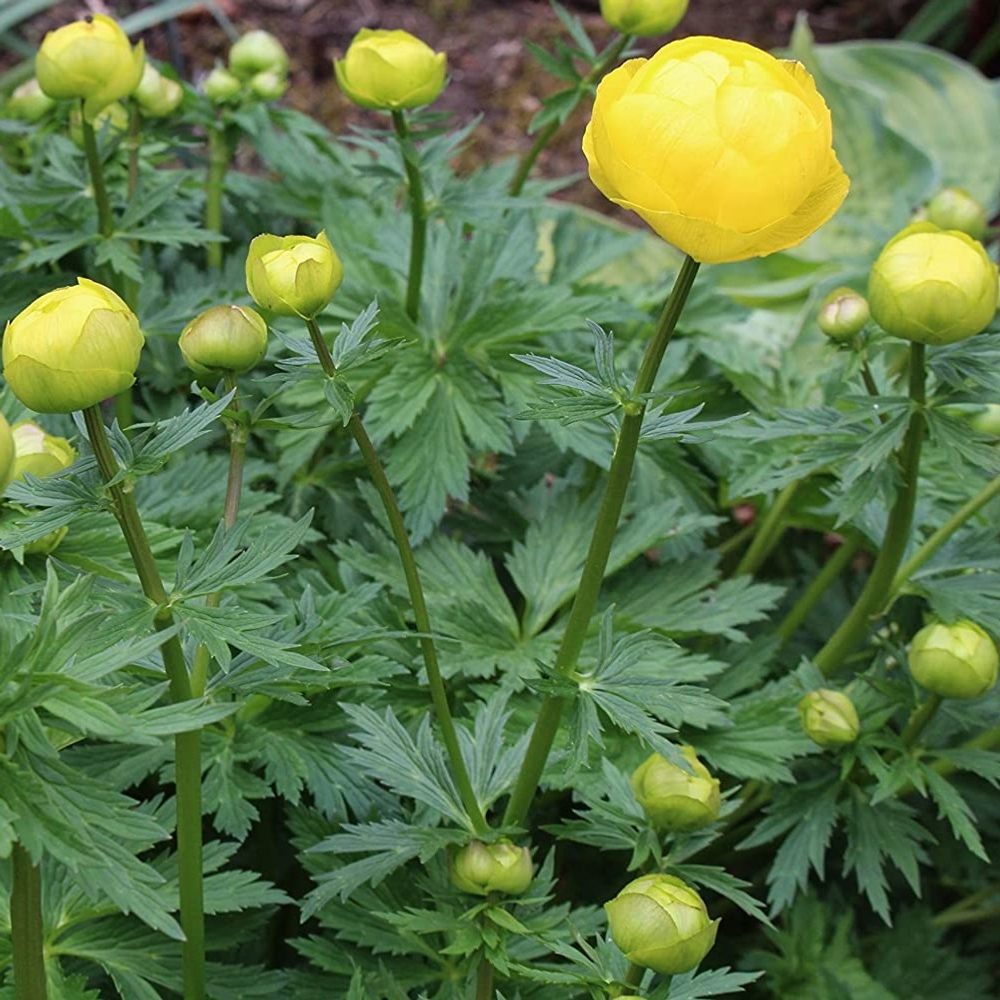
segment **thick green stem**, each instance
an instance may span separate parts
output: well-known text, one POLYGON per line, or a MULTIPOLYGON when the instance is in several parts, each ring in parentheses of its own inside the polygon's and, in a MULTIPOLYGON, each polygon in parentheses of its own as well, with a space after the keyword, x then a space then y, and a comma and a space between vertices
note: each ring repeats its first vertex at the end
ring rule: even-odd
POLYGON ((901 483, 897 497, 889 516, 885 537, 868 580, 848 615, 813 660, 824 675, 834 673, 865 639, 871 617, 885 608, 894 576, 904 555, 910 534, 918 487, 920 457, 925 429, 925 352, 923 344, 913 343, 910 354, 909 391, 912 409, 905 437, 899 455, 901 483))
POLYGON ((476 1000, 494 1000, 495 996, 494 983, 494 968, 484 955, 479 962, 477 973, 476 994, 476 1000))
POLYGON ((98 219, 98 227, 102 236, 109 237, 114 233, 114 222, 95 133, 84 112, 83 102, 81 101, 81 117, 84 148, 93 189, 98 219))
MULTIPOLYGON (((695 278, 699 264, 686 256, 647 349, 633 389, 633 403, 623 417, 600 508, 583 570, 553 667, 556 678, 566 678, 575 667, 596 606, 631 475, 646 407, 644 397, 650 390, 695 278)), ((523 825, 558 729, 565 701, 562 697, 550 693, 542 702, 517 780, 504 816, 504 825, 523 825)))
POLYGON ((813 579, 776 629, 776 634, 784 645, 802 624, 824 594, 852 560, 860 545, 859 539, 855 536, 844 540, 813 579))
MULTIPOLYGON (((520 194, 535 162, 563 123, 557 117, 539 131, 532 146, 522 158, 509 189, 510 196, 515 197, 520 194)), ((604 58, 597 63, 579 82, 575 100, 567 115, 572 112, 594 84, 600 81, 616 62, 632 39, 631 35, 622 35, 607 52, 604 58)))
POLYGON ((47 1000, 47 987, 45 965, 45 942, 42 909, 41 879, 39 867, 34 864, 26 850, 17 842, 12 848, 11 861, 10 926, 15 996, 17 1000, 47 1000))
MULTIPOLYGON (((224 126, 218 125, 208 130, 208 150, 209 158, 205 189, 205 227, 211 232, 221 235, 223 216, 222 208, 225 178, 231 163, 233 151, 224 126)), ((213 241, 206 244, 206 257, 208 266, 214 270, 221 269, 223 260, 222 242, 213 241)))
POLYGON ((419 165, 419 156, 412 138, 404 111, 393 110, 392 120, 399 143, 407 179, 409 205, 412 223, 406 302, 406 311, 411 320, 416 321, 419 315, 422 277, 426 248, 427 218, 426 203, 419 165))
POLYGON ((734 571, 734 575, 753 575, 775 547, 784 530, 783 518, 803 480, 788 483, 778 494, 763 520, 751 543, 734 571))
MULTIPOLYGON (((374 446, 365 429, 359 413, 354 411, 347 425, 360 451, 381 501, 397 548, 412 607, 433 704, 455 782, 462 802, 476 833, 485 834, 489 828, 475 794, 462 753, 434 643, 428 611, 419 572, 404 521, 392 488, 374 446)), ((336 366, 314 318, 307 321, 311 340, 325 374, 332 379, 336 374, 336 366)))
POLYGON ((931 694, 912 714, 901 736, 904 746, 908 748, 914 744, 941 706, 944 698, 937 694, 931 694))
MULTIPOLYGON (((204 1000, 206 993, 205 979, 200 730, 175 735, 175 756, 177 815, 177 846, 179 870, 180 922, 185 938, 182 948, 184 1000, 204 1000)), ((174 620, 167 604, 168 599, 131 491, 118 483, 108 486, 114 512, 128 547, 144 593, 159 608, 153 621, 159 630, 171 629, 174 620)), ((172 702, 178 703, 192 699, 192 688, 182 647, 177 635, 171 635, 160 646, 172 702)), ((118 474, 119 468, 106 433, 99 407, 93 406, 83 411, 88 434, 102 477, 107 484, 118 474)))

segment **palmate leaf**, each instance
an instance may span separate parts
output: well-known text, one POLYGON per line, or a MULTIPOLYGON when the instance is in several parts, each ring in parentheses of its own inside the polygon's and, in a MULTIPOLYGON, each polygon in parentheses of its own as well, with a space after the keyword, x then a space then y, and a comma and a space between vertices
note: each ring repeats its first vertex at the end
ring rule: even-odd
POLYGON ((659 990, 650 994, 652 1000, 706 1000, 706 998, 744 992, 744 988, 761 977, 764 972, 735 972, 727 967, 699 972, 694 971, 671 977, 670 983, 665 992, 659 990))

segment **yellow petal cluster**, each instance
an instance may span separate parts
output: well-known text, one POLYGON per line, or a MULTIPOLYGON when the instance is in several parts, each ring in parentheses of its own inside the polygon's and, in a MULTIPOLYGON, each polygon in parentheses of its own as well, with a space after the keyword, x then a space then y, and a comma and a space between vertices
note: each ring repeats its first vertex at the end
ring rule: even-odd
POLYGON ((183 89, 177 81, 163 75, 152 63, 147 61, 139 84, 134 92, 134 96, 143 114, 153 118, 168 117, 183 101, 183 89))
POLYGON ((950 625, 940 622, 931 623, 919 631, 912 640, 908 659, 911 675, 926 690, 942 697, 961 699, 977 698, 996 685, 1000 660, 996 646, 988 633, 974 622, 963 620, 950 625))
POLYGON ((24 405, 38 412, 65 413, 83 409, 125 390, 133 384, 144 339, 135 316, 123 300, 107 287, 80 277, 77 285, 55 289, 41 296, 6 325, 2 346, 3 375, 14 394, 24 405))
POLYGON ((365 108, 387 110, 398 110, 419 107, 434 102, 445 85, 446 53, 437 53, 421 40, 403 30, 378 30, 362 29, 352 41, 343 59, 335 61, 334 66, 338 84, 351 101, 365 108))
POLYGON ((668 33, 681 21, 688 7, 688 0, 601 0, 600 8, 603 18, 614 28, 624 34, 640 36, 649 36, 668 33))
POLYGON ((179 346, 185 362, 197 375, 219 374, 228 371, 240 373, 255 367, 265 355, 267 346, 267 325, 262 317, 252 309, 233 305, 219 305, 206 310, 188 324, 180 335, 179 346))
POLYGON ((686 770, 658 754, 653 754, 636 769, 631 778, 631 785, 636 798, 656 829, 675 832, 690 831, 702 828, 717 819, 721 808, 720 783, 697 757, 693 746, 683 746, 678 748, 692 770, 686 770))
POLYGON ((23 421, 12 428, 15 452, 15 458, 12 475, 12 481, 23 478, 27 474, 40 478, 57 473, 69 467, 77 458, 76 452, 67 439, 48 434, 42 427, 32 421, 23 421))
POLYGON ((701 263, 720 263, 762 256, 797 245, 832 217, 845 198, 850 183, 833 150, 831 116, 809 73, 797 62, 780 60, 746 43, 696 35, 667 44, 649 59, 630 60, 604 78, 597 91, 592 119, 582 141, 592 181, 611 201, 638 214, 659 235, 701 263))
POLYGON ((306 319, 312 318, 324 308, 342 281, 343 275, 342 265, 324 231, 315 238, 297 235, 281 237, 270 234, 263 234, 254 238, 250 246, 246 263, 246 277, 248 290, 258 305, 281 315, 297 315, 306 319))

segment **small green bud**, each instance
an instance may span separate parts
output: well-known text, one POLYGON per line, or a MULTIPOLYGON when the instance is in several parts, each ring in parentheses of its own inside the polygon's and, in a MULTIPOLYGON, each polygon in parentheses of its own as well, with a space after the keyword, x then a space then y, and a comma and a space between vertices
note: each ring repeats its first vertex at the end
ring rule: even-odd
POLYGON ((993 319, 997 308, 998 284, 997 269, 981 244, 962 232, 941 230, 929 223, 917 223, 906 228, 888 243, 874 263, 869 279, 868 298, 873 318, 889 334, 922 343, 945 344, 965 339, 981 332, 993 319))
POLYGON ((31 555, 48 556, 56 550, 68 533, 68 526, 63 526, 52 531, 41 537, 24 545, 24 554, 31 555))
POLYGON ((530 853, 527 847, 518 847, 505 838, 493 844, 486 844, 475 840, 452 856, 450 867, 451 882, 461 891, 472 894, 485 896, 492 892, 519 895, 526 891, 532 881, 533 871, 530 853))
POLYGON ((248 290, 258 305, 281 315, 297 315, 305 319, 311 319, 324 308, 341 283, 343 276, 342 265, 324 231, 316 237, 261 235, 252 239, 246 262, 246 277, 248 290))
MULTIPOLYGON (((91 128, 99 135, 105 132, 121 135, 127 131, 129 124, 129 115, 124 106, 119 102, 113 102, 100 110, 90 121, 91 128)), ((80 148, 84 148, 83 123, 83 116, 79 107, 71 108, 68 124, 68 133, 71 140, 80 148)))
POLYGON ((161 74, 151 63, 147 61, 140 82, 133 95, 144 115, 155 118, 167 117, 179 106, 183 99, 183 89, 178 82, 161 74))
POLYGON ((665 34, 673 30, 683 17, 688 7, 688 0, 601 0, 600 6, 601 14, 607 23, 621 33, 639 36, 648 36, 665 34))
POLYGON ((32 78, 15 89, 3 107, 4 117, 16 119, 32 123, 38 122, 54 107, 56 102, 42 91, 37 79, 32 78))
POLYGON ((965 233, 975 239, 981 239, 985 234, 988 227, 988 218, 985 208, 967 192, 962 189, 954 187, 947 187, 938 192, 926 205, 926 217, 930 222, 944 230, 957 230, 965 233))
POLYGON ((995 644, 987 632, 971 621, 963 620, 951 625, 933 623, 920 630, 913 638, 909 653, 910 672, 919 685, 929 692, 946 698, 969 699, 979 697, 995 685, 998 673, 998 654, 995 644))
POLYGON ((203 312, 185 327, 179 338, 179 346, 186 364, 197 374, 203 376, 215 375, 228 371, 239 373, 255 367, 265 355, 267 344, 267 324, 257 312, 248 308, 231 305, 213 307, 203 312))
POLYGON ((343 59, 333 62, 338 85, 347 97, 359 106, 372 109, 395 110, 419 107, 432 103, 445 87, 446 54, 437 53, 421 40, 402 30, 378 30, 362 29, 352 41, 343 59))
POLYGON ((708 825, 718 818, 721 802, 719 782, 697 757, 692 746, 682 746, 679 750, 692 768, 692 774, 658 754, 651 755, 632 773, 631 784, 635 797, 657 830, 677 832, 693 831, 708 825))
POLYGON ((630 962, 665 975, 681 974, 695 968, 714 945, 719 921, 711 921, 701 896, 677 877, 662 874, 641 876, 626 885, 616 897, 605 905, 611 937, 630 962))
POLYGON ((286 75, 289 64, 289 58, 283 46, 275 36, 264 30, 252 30, 236 41, 231 48, 229 54, 229 67, 233 74, 243 79, 248 79, 261 72, 270 72, 282 77, 286 75))
POLYGON ((243 82, 232 73, 221 67, 215 67, 205 79, 202 86, 207 97, 212 101, 219 104, 232 102, 238 99, 243 90, 243 82))
POLYGON ((252 94, 258 98, 267 101, 279 99, 285 92, 287 88, 287 80, 285 76, 272 71, 263 71, 254 75, 249 82, 249 88, 252 94))
POLYGON ((977 412, 969 420, 970 426, 981 433, 1000 438, 1000 404, 991 404, 980 406, 977 412))
POLYGON ((818 689, 807 693, 800 701, 798 708, 803 729, 807 736, 821 747, 835 747, 852 743, 857 739, 860 729, 860 721, 854 704, 845 693, 829 689, 818 689))
POLYGON ((862 295, 847 287, 840 287, 831 292, 823 301, 817 317, 818 324, 823 333, 833 340, 840 342, 851 340, 861 332, 870 319, 870 309, 867 301, 862 295))
POLYGON ((15 458, 11 481, 21 479, 27 474, 40 478, 57 473, 69 467, 76 459, 77 455, 75 450, 65 438, 49 435, 37 424, 31 421, 25 421, 15 425, 12 429, 15 452, 15 458))
POLYGON ((16 450, 12 430, 4 415, 0 412, 0 494, 13 479, 16 450))

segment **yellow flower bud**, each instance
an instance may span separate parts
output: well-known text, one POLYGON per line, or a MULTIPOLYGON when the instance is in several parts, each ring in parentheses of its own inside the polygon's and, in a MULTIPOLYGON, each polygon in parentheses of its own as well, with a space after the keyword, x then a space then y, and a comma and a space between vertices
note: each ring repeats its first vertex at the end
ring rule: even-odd
POLYGON ((446 53, 437 53, 421 40, 402 30, 378 30, 362 29, 352 41, 343 59, 334 61, 336 78, 342 90, 349 99, 360 106, 372 109, 395 110, 419 107, 434 102, 445 85, 446 53))
POLYGON ((695 968, 714 945, 719 921, 711 921, 700 895, 678 878, 663 874, 641 876, 624 887, 616 898, 605 905, 611 937, 630 962, 666 975, 680 974, 695 968))
POLYGON ((485 844, 479 841, 473 841, 453 856, 450 865, 450 876, 453 883, 459 890, 472 894, 485 896, 492 892, 519 895, 526 891, 532 881, 533 871, 530 853, 527 847, 518 847, 506 838, 492 844, 485 844))
POLYGON ((169 116, 179 106, 183 99, 183 89, 177 81, 163 75, 147 60, 140 82, 133 95, 142 113, 147 116, 157 118, 169 116))
POLYGON ((982 628, 970 621, 959 621, 952 625, 934 623, 923 628, 913 638, 909 653, 910 672, 919 685, 929 692, 946 698, 969 699, 979 697, 995 685, 998 673, 998 652, 992 639, 982 628))
POLYGON ((215 67, 204 80, 203 89, 208 98, 216 103, 224 103, 233 101, 239 97, 243 89, 243 84, 241 80, 229 71, 221 67, 215 67))
POLYGON ((982 239, 988 227, 988 218, 985 208, 962 188, 948 187, 938 192, 926 205, 926 217, 929 222, 945 230, 958 230, 976 239, 982 239))
POLYGON ((41 88, 48 96, 58 99, 76 98, 85 100, 84 112, 88 120, 108 104, 131 94, 139 84, 144 64, 144 50, 141 42, 133 49, 121 27, 110 17, 98 14, 62 27, 45 35, 36 58, 35 71, 41 88))
POLYGON ((12 430, 4 415, 0 412, 0 494, 12 480, 16 453, 12 430))
POLYGON ((36 78, 32 78, 15 89, 3 107, 3 113, 4 117, 21 120, 31 123, 41 120, 55 105, 55 101, 43 92, 36 78))
POLYGON ((249 82, 249 88, 252 94, 262 100, 277 100, 284 94, 287 88, 287 80, 285 76, 272 71, 263 71, 254 75, 249 82))
POLYGON ((200 314, 185 327, 179 338, 179 345, 186 364, 198 375, 218 374, 227 371, 244 372, 256 366, 265 355, 267 344, 267 324, 257 312, 248 308, 232 305, 213 307, 200 314))
POLYGON ((640 36, 648 36, 668 33, 680 22, 687 10, 689 0, 601 0, 600 8, 603 18, 614 28, 624 34, 640 36))
POLYGON ((250 246, 246 263, 246 277, 248 290, 258 305, 281 315, 297 315, 306 319, 312 318, 324 308, 341 283, 343 276, 342 265, 324 231, 316 237, 261 235, 254 238, 250 246))
MULTIPOLYGON (((129 114, 123 105, 119 102, 113 102, 100 110, 90 121, 90 125, 96 133, 122 134, 126 132, 129 126, 129 114)), ((83 115, 77 106, 70 113, 68 124, 68 133, 71 140, 80 148, 84 148, 83 123, 83 115)))
POLYGON ((7 324, 2 345, 3 374, 14 395, 26 406, 38 412, 48 413, 69 412, 86 408, 127 389, 133 384, 144 339, 135 316, 123 300, 109 288, 80 277, 77 285, 55 289, 41 296, 7 324))
POLYGON ((867 301, 862 295, 847 287, 840 287, 831 292, 823 301, 817 317, 818 324, 823 333, 835 341, 849 341, 861 332, 870 319, 870 309, 867 301))
POLYGON ((640 215, 657 234, 700 262, 717 263, 767 255, 799 244, 834 215, 847 193, 849 182, 833 151, 831 115, 808 72, 797 62, 779 60, 749 44, 710 37, 691 37, 669 43, 649 59, 632 59, 607 75, 598 87, 592 117, 582 140, 592 182, 613 202, 640 215))
POLYGON ((721 803, 719 782, 697 757, 692 746, 678 748, 695 773, 690 773, 658 754, 651 755, 632 775, 631 784, 635 797, 657 830, 680 832, 697 830, 718 819, 721 803))
POLYGON ((272 72, 282 77, 287 73, 289 62, 288 56, 283 46, 275 36, 264 30, 252 30, 236 41, 231 48, 229 54, 229 67, 233 74, 243 79, 248 79, 262 72, 272 72))
POLYGON ((806 694, 799 702, 798 709, 803 729, 808 737, 821 747, 834 747, 852 743, 857 739, 860 729, 860 721, 854 704, 845 693, 829 689, 817 689, 806 694))
POLYGON ((916 342, 932 344, 947 344, 978 334, 992 321, 997 309, 998 281, 997 269, 987 255, 982 245, 964 233, 954 230, 944 231, 929 223, 917 223, 904 229, 886 245, 873 265, 869 280, 868 297, 873 318, 887 333, 916 342))
POLYGON ((15 425, 12 430, 15 450, 15 458, 11 481, 23 478, 27 474, 40 478, 59 472, 73 464, 78 454, 66 439, 47 434, 39 425, 31 421, 25 421, 15 425))

